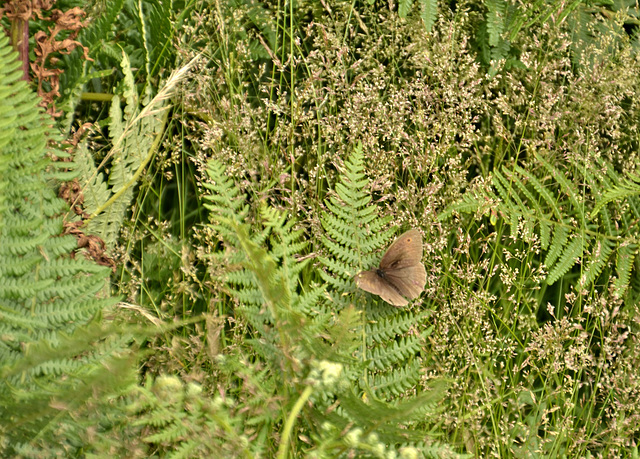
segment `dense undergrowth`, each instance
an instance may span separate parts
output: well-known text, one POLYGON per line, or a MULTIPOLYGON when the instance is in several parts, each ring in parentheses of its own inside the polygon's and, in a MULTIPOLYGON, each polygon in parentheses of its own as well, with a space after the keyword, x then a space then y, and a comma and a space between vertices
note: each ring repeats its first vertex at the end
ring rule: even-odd
POLYGON ((634 2, 590 3, 425 0, 393 6, 378 2, 187 2, 97 2, 87 10, 94 19, 78 37, 94 59, 78 66, 79 51, 59 61, 63 116, 56 127, 77 142, 69 159, 33 102, 25 109, 26 83, 18 83, 8 44, 0 43, 6 128, 0 136, 1 280, 3 452, 24 457, 70 456, 183 457, 635 457, 640 436, 640 310, 639 68, 635 24, 640 13, 634 2), (422 231, 427 282, 424 294, 405 308, 395 308, 356 288, 352 276, 375 265, 392 237, 411 227, 422 231), (70 236, 59 237, 63 226, 86 243, 95 262, 85 260, 70 236), (72 177, 74 194, 62 193, 73 211, 53 194, 72 177), (86 122, 94 123, 87 135, 71 135, 86 122))

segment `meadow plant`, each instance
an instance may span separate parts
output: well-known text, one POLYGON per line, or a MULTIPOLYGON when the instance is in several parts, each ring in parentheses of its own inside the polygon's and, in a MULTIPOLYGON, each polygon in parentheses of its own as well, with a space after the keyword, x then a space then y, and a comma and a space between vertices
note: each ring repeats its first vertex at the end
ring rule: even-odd
MULTIPOLYGON (((520 65, 490 75, 472 50, 478 17, 470 2, 462 2, 454 13, 444 7, 430 34, 426 34, 419 21, 401 17, 387 8, 304 2, 287 12, 247 3, 232 6, 203 1, 183 34, 180 53, 186 61, 199 51, 210 57, 197 64, 182 93, 181 138, 168 147, 168 158, 190 158, 194 187, 201 192, 213 182, 205 172, 212 159, 222 164, 238 193, 249 204, 243 221, 257 232, 263 231, 260 209, 266 205, 281 212, 304 232, 308 246, 299 256, 314 259, 331 255, 323 241, 322 217, 356 145, 360 143, 368 192, 381 217, 401 228, 417 227, 424 231, 424 259, 428 275, 424 297, 407 312, 420 318, 415 330, 429 329, 419 354, 421 382, 397 398, 410 397, 444 376, 451 380, 441 413, 409 423, 413 429, 440 425, 447 443, 462 452, 485 457, 539 455, 576 457, 588 455, 619 456, 637 445, 639 383, 637 258, 638 224, 630 209, 635 203, 622 200, 607 210, 614 227, 623 229, 631 248, 607 258, 589 283, 579 283, 590 258, 600 250, 601 245, 588 243, 557 280, 548 281, 552 266, 545 265, 548 246, 537 222, 543 220, 529 197, 517 198, 531 213, 514 217, 499 209, 505 199, 494 189, 496 172, 524 170, 550 190, 564 225, 576 234, 597 230, 582 223, 608 185, 597 177, 630 177, 638 169, 638 60, 626 38, 607 34, 583 49, 578 64, 568 24, 539 24, 514 38, 520 65), (583 209, 567 204, 560 176, 553 179, 544 162, 576 186, 583 209), (616 257, 630 257, 632 275, 624 290, 616 282, 616 257), (472 212, 461 208, 476 195, 472 212)), ((205 225, 184 236, 197 245, 174 269, 187 275, 195 297, 219 319, 216 341, 222 355, 244 349, 260 362, 242 340, 256 330, 237 310, 243 304, 222 279, 228 267, 218 255, 231 250, 220 233, 205 225)), ((301 290, 317 285, 326 267, 314 261, 301 270, 301 290)), ((151 285, 131 262, 131 295, 151 285)), ((204 372, 190 365, 204 386, 215 387, 220 371, 204 372)), ((234 394, 250 404, 250 394, 237 389, 234 394)), ((185 341, 186 348, 205 349, 205 344, 185 341)), ((165 174, 180 161, 163 161, 165 174)), ((522 192, 512 181, 511 198, 522 192)), ((551 212, 541 200, 538 205, 545 216, 551 212)), ((128 230, 135 239, 140 226, 128 230)), ((360 438, 353 429, 348 441, 360 438)), ((324 302, 317 310, 327 314, 324 302)))

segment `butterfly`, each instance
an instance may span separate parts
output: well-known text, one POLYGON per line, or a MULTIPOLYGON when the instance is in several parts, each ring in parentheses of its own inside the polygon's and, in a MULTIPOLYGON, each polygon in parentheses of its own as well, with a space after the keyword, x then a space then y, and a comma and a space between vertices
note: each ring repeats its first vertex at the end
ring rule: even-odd
POLYGON ((363 290, 380 296, 383 300, 392 305, 398 307, 407 305, 410 299, 416 298, 423 292, 426 281, 426 270, 421 261, 423 251, 421 234, 417 229, 411 229, 400 236, 387 250, 381 260, 378 268, 361 272, 355 276, 356 285, 363 290))

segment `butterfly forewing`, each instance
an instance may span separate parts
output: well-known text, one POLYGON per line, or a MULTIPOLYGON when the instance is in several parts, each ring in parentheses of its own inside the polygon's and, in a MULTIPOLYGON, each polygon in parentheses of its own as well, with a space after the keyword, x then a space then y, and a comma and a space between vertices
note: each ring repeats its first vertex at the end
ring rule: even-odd
POLYGON ((389 248, 384 254, 380 263, 380 269, 396 268, 415 265, 421 263, 422 255, 422 237, 418 230, 412 229, 402 234, 389 248))

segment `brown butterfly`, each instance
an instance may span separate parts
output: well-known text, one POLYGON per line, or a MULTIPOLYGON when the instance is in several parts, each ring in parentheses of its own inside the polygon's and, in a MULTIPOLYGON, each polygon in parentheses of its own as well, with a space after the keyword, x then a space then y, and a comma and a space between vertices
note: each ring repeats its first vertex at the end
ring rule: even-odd
POLYGON ((415 229, 411 229, 400 236, 387 250, 383 256, 378 269, 360 272, 355 278, 356 285, 363 290, 380 296, 383 300, 392 305, 398 307, 407 305, 410 299, 417 298, 422 292, 426 283, 426 270, 421 261, 423 251, 421 234, 415 229))

